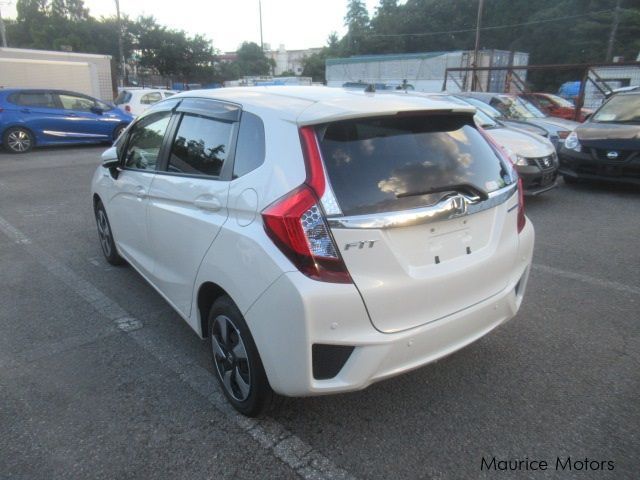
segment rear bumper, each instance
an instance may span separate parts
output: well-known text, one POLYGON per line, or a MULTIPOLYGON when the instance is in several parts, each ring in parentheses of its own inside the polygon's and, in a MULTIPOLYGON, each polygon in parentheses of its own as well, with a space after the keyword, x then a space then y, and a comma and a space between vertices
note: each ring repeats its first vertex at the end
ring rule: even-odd
POLYGON ((360 296, 353 285, 340 285, 313 281, 298 272, 290 272, 280 276, 246 313, 245 317, 254 337, 272 388, 280 394, 291 396, 317 395, 363 389, 372 383, 422 366, 452 353, 480 338, 515 315, 520 307, 527 282, 533 247, 534 230, 528 221, 521 234, 518 261, 510 281, 506 288, 494 296, 464 310, 421 326, 395 333, 382 333, 372 326, 360 296), (313 378, 312 344, 354 346, 353 351, 335 377, 322 380, 313 378))

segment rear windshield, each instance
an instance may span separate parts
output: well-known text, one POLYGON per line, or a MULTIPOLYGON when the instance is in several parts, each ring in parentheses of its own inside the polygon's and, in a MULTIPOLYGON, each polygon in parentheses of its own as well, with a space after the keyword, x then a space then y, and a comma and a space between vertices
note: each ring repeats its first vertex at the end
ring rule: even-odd
POLYGON ((120 92, 114 101, 115 104, 118 105, 127 103, 131 100, 132 94, 129 92, 125 90, 120 92))
POLYGON ((317 133, 326 170, 337 200, 344 215, 364 214, 404 210, 433 204, 452 192, 457 192, 483 196, 512 182, 509 170, 499 159, 492 148, 474 126, 472 115, 433 115, 370 118, 336 122, 318 128, 317 133))

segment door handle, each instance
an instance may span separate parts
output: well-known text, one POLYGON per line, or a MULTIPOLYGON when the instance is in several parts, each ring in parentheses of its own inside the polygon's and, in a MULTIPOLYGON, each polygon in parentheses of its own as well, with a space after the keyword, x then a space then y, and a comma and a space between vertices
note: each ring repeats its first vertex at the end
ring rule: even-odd
POLYGON ((78 115, 74 113, 69 113, 68 116, 71 117, 77 117, 78 115))
POLYGON ((146 191, 145 187, 139 185, 135 187, 135 192, 136 196, 140 199, 142 199, 146 197, 146 191))
POLYGON ((30 113, 31 111, 30 109, 26 108, 20 110, 22 114, 23 113, 30 113))
POLYGON ((205 195, 195 199, 193 202, 194 206, 200 209, 214 212, 219 211, 222 207, 221 202, 215 197, 209 195, 205 195))

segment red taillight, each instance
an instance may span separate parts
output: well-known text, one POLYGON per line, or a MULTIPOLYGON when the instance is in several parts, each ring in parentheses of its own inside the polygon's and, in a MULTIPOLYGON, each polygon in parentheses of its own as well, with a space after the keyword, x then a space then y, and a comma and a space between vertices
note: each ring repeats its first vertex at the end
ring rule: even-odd
POLYGON ((517 228, 518 234, 524 229, 526 222, 525 210, 524 197, 524 191, 522 183, 522 179, 518 178, 518 200, 517 223, 517 228))
MULTIPOLYGON (((517 224, 517 230, 519 234, 523 230, 526 223, 524 200, 524 191, 521 178, 518 178, 518 201, 517 224)), ((480 127, 478 129, 485 138, 492 146, 498 155, 501 155, 509 161, 511 165, 515 167, 514 162, 503 148, 499 145, 480 127)), ((517 172, 513 171, 516 175, 517 172)))
POLYGON ((129 106, 128 104, 124 106, 125 111, 128 113, 132 112, 131 111, 130 104, 129 106))
POLYGON ((267 207, 262 213, 265 230, 275 244, 300 271, 311 278, 322 281, 338 283, 351 283, 351 278, 335 244, 321 208, 320 202, 325 186, 324 172, 315 134, 311 127, 305 127, 299 130, 304 152, 307 175, 305 183, 267 207))

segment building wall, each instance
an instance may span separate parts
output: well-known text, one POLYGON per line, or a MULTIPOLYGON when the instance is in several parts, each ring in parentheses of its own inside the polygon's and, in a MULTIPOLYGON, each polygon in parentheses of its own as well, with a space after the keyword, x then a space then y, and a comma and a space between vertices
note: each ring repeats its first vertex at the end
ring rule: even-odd
MULTIPOLYGON (((348 82, 383 83, 401 84, 405 80, 418 91, 433 92, 441 90, 444 82, 446 68, 470 67, 473 53, 468 51, 453 51, 451 52, 429 52, 406 54, 372 55, 333 59, 326 59, 326 77, 328 86, 338 87, 348 82)), ((486 50, 479 53, 478 66, 497 66, 509 52, 494 50, 486 50)), ((498 78, 497 74, 479 73, 481 83, 486 86, 497 87, 500 83, 504 84, 504 79, 498 78)), ((465 83, 470 83, 470 78, 461 75, 456 79, 460 87, 453 81, 448 81, 448 89, 453 92, 465 88, 465 83)), ((529 55, 516 52, 514 56, 514 65, 527 65, 529 55)))
MULTIPOLYGON (((113 101, 113 84, 111 70, 111 56, 79 53, 25 49, 5 48, 0 48, 0 58, 10 58, 28 60, 38 60, 66 62, 77 62, 91 65, 95 83, 92 88, 92 95, 101 99, 109 102, 113 101)), ((71 76, 74 74, 70 70, 70 86, 73 82, 71 76)))

